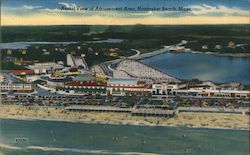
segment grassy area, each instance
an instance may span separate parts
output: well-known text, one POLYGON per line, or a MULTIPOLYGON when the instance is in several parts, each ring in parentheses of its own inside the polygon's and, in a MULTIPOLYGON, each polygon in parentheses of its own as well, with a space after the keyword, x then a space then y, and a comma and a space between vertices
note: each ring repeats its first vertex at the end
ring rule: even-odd
POLYGON ((25 67, 13 64, 14 63, 9 63, 3 62, 1 65, 1 69, 4 70, 10 70, 21 69, 25 69, 25 67))
POLYGON ((2 29, 2 42, 6 42, 27 41, 73 41, 77 41, 85 39, 90 39, 90 35, 87 35, 89 31, 90 31, 89 26, 3 26, 2 29))

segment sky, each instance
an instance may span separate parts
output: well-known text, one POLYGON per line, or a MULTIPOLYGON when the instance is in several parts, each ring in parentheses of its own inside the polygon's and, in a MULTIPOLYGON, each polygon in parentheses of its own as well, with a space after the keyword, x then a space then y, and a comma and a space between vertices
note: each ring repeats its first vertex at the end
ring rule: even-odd
POLYGON ((4 25, 132 25, 136 24, 155 25, 178 25, 201 24, 249 24, 250 20, 250 0, 1 0, 1 24, 4 25), (75 8, 87 8, 92 9, 97 7, 106 9, 111 8, 123 8, 123 11, 119 10, 117 11, 113 10, 109 11, 78 10, 75 8), (125 7, 133 9, 139 7, 151 9, 143 11, 140 10, 124 11, 125 7), (162 11, 155 11, 150 8, 160 8, 164 7, 170 9, 162 11), (179 10, 179 7, 188 8, 188 11, 179 10), (71 8, 71 10, 62 10, 61 8, 71 8))

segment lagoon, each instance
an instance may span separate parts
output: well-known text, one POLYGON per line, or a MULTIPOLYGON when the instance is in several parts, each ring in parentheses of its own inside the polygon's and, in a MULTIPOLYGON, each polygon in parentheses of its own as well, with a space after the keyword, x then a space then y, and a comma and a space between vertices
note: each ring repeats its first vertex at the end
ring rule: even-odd
POLYGON ((54 45, 59 44, 57 45, 63 44, 61 45, 74 44, 79 42, 11 42, 9 43, 1 43, 1 49, 27 49, 29 46, 34 45, 46 45, 50 44, 54 45))
POLYGON ((141 60, 142 62, 157 68, 163 71, 181 79, 185 79, 189 80, 193 79, 206 80, 210 80, 216 82, 240 82, 244 84, 250 84, 250 58, 231 57, 227 56, 220 56, 204 54, 184 53, 171 53, 169 52, 141 60))
MULTIPOLYGON (((29 46, 34 45, 61 45, 76 44, 80 42, 69 42, 71 41, 67 42, 31 42, 21 41, 19 42, 13 42, 5 43, 1 43, 1 49, 27 49, 29 46)), ((123 42, 123 39, 117 39, 109 38, 105 40, 90 41, 86 41, 86 43, 119 43, 123 42)))

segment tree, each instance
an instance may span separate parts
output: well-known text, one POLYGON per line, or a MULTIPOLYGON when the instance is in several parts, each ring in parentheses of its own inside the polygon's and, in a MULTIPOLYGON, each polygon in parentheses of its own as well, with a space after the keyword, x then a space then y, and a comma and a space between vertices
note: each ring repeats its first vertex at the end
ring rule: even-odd
POLYGON ((130 106, 128 107, 133 107, 137 101, 137 99, 135 95, 131 95, 133 96, 125 96, 124 101, 126 103, 130 106))

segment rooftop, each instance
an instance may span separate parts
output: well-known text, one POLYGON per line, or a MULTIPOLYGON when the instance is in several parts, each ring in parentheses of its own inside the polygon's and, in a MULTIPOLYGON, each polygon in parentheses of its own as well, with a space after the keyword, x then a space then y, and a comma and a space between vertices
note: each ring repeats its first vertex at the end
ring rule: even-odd
POLYGON ((137 85, 138 81, 138 79, 134 78, 110 78, 108 81, 108 85, 114 84, 119 85, 137 85))
POLYGON ((74 78, 74 81, 80 81, 78 82, 83 81, 83 82, 86 81, 93 81, 94 79, 94 77, 92 75, 88 74, 81 74, 77 76, 74 78))
POLYGON ((98 87, 102 86, 104 86, 106 85, 102 83, 92 82, 85 82, 75 81, 71 81, 73 82, 68 82, 64 85, 67 86, 100 86, 98 87))
POLYGON ((35 74, 34 70, 13 70, 12 73, 14 75, 22 75, 31 74, 35 74))

